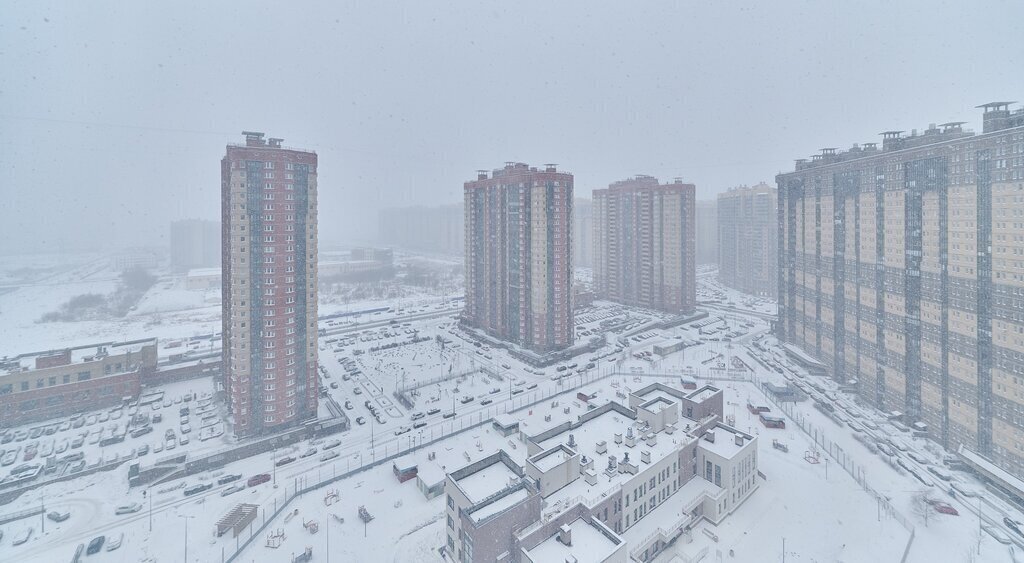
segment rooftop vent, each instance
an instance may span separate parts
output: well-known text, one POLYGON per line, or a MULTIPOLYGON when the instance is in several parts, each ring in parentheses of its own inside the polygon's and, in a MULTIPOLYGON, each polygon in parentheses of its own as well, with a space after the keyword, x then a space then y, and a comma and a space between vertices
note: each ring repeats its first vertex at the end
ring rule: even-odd
POLYGON ((650 451, 645 450, 641 452, 641 461, 645 463, 650 464, 651 462, 651 456, 650 451))
POLYGON ((714 431, 709 431, 705 433, 704 438, 707 442, 714 443, 715 441, 715 435, 714 431))
POLYGON ((735 438, 735 444, 738 446, 742 446, 744 443, 744 439, 742 435, 736 433, 735 438))
POLYGON ((557 538, 559 542, 567 546, 572 546, 571 529, 568 525, 563 524, 560 528, 557 538))

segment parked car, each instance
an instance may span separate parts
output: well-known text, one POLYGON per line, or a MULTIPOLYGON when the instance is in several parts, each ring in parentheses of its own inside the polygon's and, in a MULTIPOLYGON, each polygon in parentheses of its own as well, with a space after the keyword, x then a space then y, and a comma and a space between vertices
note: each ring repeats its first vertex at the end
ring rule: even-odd
POLYGON ((448 412, 443 415, 443 418, 446 419, 454 418, 456 414, 455 412, 448 412))
POLYGON ((300 455, 300 458, 304 458, 309 457, 316 454, 317 452, 317 448, 313 447, 308 449, 300 455))
POLYGON ((70 518, 70 513, 67 511, 52 511, 47 514, 47 518, 55 522, 61 522, 65 521, 70 518))
POLYGON ((87 555, 92 555, 97 553, 101 550, 105 540, 105 536, 101 535, 91 540, 86 551, 87 555))
POLYGON ((428 410, 426 414, 429 415, 434 415, 440 412, 440 409, 436 408, 432 408, 428 410))
POLYGON ((244 484, 238 483, 228 487, 224 489, 221 493, 222 497, 228 496, 234 493, 245 489, 246 487, 244 484))
POLYGON ((415 423, 413 426, 414 429, 418 429, 426 426, 428 422, 422 421, 415 423))
POLYGON ((393 433, 397 436, 398 436, 411 431, 411 428, 410 428, 406 426, 402 426, 393 433))
POLYGON ((139 512, 142 508, 142 503, 131 503, 133 504, 123 505, 116 508, 115 513, 117 515, 121 515, 134 513, 139 512))
POLYGON ((217 483, 218 485, 222 485, 239 480, 241 479, 242 475, 240 474, 227 474, 229 475, 224 475, 218 478, 217 483))
POLYGON ((259 485, 266 482, 270 481, 271 477, 270 474, 263 473, 255 475, 249 478, 247 482, 247 486, 251 487, 259 485))
POLYGON ((291 456, 287 456, 277 460, 275 463, 276 466, 283 466, 293 462, 297 459, 291 456))
POLYGON ((205 491, 211 489, 213 486, 213 484, 207 483, 205 484, 199 484, 195 485, 185 488, 184 492, 184 496, 188 497, 205 491))
POLYGON ((321 449, 331 449, 336 447, 340 445, 342 441, 338 440, 331 440, 323 445, 321 449))
POLYGON ((363 417, 357 417, 356 419, 356 423, 360 425, 364 425, 365 423, 365 418, 363 417))
POLYGON ((1020 536, 1024 537, 1024 533, 1021 528, 1019 524, 1015 521, 1007 517, 1003 517, 1003 522, 1008 528, 1020 536))
POLYGON ((113 538, 109 541, 107 543, 106 551, 113 551, 117 549, 121 546, 123 539, 123 533, 120 533, 117 538, 113 538))
POLYGON ((335 458, 339 457, 339 453, 335 451, 327 451, 322 454, 320 458, 320 462, 325 462, 335 458))

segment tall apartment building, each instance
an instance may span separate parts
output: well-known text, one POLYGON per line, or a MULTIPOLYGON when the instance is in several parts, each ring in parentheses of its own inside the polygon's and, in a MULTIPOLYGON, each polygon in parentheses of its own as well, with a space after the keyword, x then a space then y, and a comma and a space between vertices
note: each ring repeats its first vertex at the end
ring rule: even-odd
POLYGON ((215 221, 192 219, 172 221, 170 228, 170 242, 171 266, 175 271, 184 272, 191 269, 216 267, 220 267, 221 249, 221 226, 215 221))
POLYGON ((593 204, 592 200, 577 197, 574 202, 573 214, 572 235, 573 267, 593 267, 593 233, 594 229, 593 216, 593 204))
POLYGON ((401 207, 393 207, 380 210, 378 214, 378 238, 383 243, 406 249, 434 252, 442 254, 461 255, 464 251, 464 214, 462 204, 450 204, 431 207, 423 206, 401 207))
POLYGON ((670 312, 689 312, 695 308, 695 186, 678 180, 669 184, 659 184, 656 178, 642 175, 614 183, 606 189, 594 190, 595 258, 594 278, 597 297, 630 305, 653 308, 670 312))
POLYGON ((984 105, 983 132, 976 135, 962 128, 962 122, 947 123, 906 137, 899 131, 884 132, 881 149, 874 142, 842 152, 828 147, 810 159, 797 160, 795 171, 778 175, 779 316, 777 335, 827 363, 837 380, 857 379, 860 395, 885 411, 902 411, 905 424, 925 423, 929 436, 951 450, 963 445, 1019 476, 1024 474, 1024 322, 1021 312, 1024 293, 1024 110, 1010 111, 1007 101, 984 105))
POLYGON ((466 300, 462 319, 494 336, 538 353, 543 353, 569 347, 573 342, 571 232, 573 193, 573 175, 557 171, 554 165, 547 165, 543 170, 520 163, 510 162, 491 174, 481 171, 476 180, 464 183, 466 300))
POLYGON ((245 145, 229 144, 222 165, 222 288, 223 358, 222 382, 236 436, 266 434, 316 416, 318 383, 317 360, 317 156, 314 152, 281 147, 282 139, 264 139, 262 133, 245 132, 245 145))
POLYGON ((717 200, 701 200, 696 202, 696 231, 695 235, 696 243, 696 260, 698 264, 714 264, 718 259, 718 222, 717 200))
POLYGON ((764 183, 749 187, 745 186, 734 188, 718 195, 718 253, 719 279, 724 284, 749 294, 774 298, 776 294, 778 254, 777 241, 777 189, 764 183))

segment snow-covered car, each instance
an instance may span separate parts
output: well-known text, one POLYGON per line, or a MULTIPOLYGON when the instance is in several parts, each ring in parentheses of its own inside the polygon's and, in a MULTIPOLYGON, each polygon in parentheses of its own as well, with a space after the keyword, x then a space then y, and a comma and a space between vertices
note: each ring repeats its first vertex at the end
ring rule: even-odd
POLYGON ((62 522, 68 520, 70 517, 70 513, 67 511, 52 511, 47 514, 47 518, 55 522, 62 522))
POLYGON ((335 458, 339 457, 339 453, 335 451, 327 451, 322 454, 319 458, 321 462, 325 462, 335 458))
POLYGON ((297 459, 291 456, 287 456, 277 460, 274 465, 281 466, 294 462, 297 459))
POLYGON ((427 411, 427 415, 434 415, 439 413, 440 411, 440 409, 436 408, 432 408, 427 411))
POLYGON ((241 483, 236 484, 226 488, 221 492, 221 496, 224 497, 243 490, 246 488, 246 485, 241 483))
POLYGON ((316 454, 317 452, 317 448, 313 447, 315 448, 309 448, 298 457, 303 458, 309 457, 316 454))
POLYGON ((411 428, 406 426, 402 426, 393 433, 397 436, 398 436, 411 431, 411 428))
POLYGON ((135 513, 140 511, 143 507, 141 503, 132 503, 127 505, 123 505, 116 508, 115 515, 121 515, 135 513))
POLYGON ((338 440, 331 440, 323 445, 322 448, 326 450, 334 448, 340 445, 342 441, 338 440))

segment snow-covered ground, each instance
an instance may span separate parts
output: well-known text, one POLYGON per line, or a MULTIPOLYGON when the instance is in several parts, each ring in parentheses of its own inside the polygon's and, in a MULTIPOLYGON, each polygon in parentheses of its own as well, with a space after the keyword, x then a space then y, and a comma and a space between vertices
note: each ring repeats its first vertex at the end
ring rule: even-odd
MULTIPOLYGON (((125 537, 120 549, 91 556, 96 561, 182 560, 188 526, 188 561, 216 561, 235 552, 236 538, 213 535, 214 522, 241 501, 260 505, 258 525, 298 487, 354 471, 352 475, 291 501, 288 522, 282 514, 267 529, 284 532, 279 548, 270 548, 265 531, 241 554, 240 561, 284 561, 312 546, 316 562, 328 550, 338 561, 436 561, 444 532, 442 497, 425 500, 413 480, 399 484, 389 463, 373 466, 373 462, 426 443, 415 455, 436 454, 436 463, 450 470, 503 446, 518 457, 526 452, 490 429, 487 419, 513 410, 529 424, 539 424, 556 399, 555 417, 573 417, 585 409, 574 399, 577 385, 588 379, 585 391, 613 397, 612 382, 629 389, 657 380, 678 383, 680 376, 714 382, 725 390, 725 416, 741 428, 759 435, 759 466, 765 477, 749 500, 718 527, 704 523, 656 561, 684 561, 706 552, 706 560, 741 561, 781 561, 785 537, 785 561, 900 561, 914 529, 908 561, 1013 561, 1009 547, 978 531, 977 498, 953 498, 938 478, 930 488, 855 438, 871 434, 870 442, 894 436, 931 465, 941 465, 935 446, 894 429, 882 416, 819 379, 813 380, 834 394, 854 424, 838 424, 807 402, 787 407, 792 417, 764 397, 754 381, 812 381, 784 357, 762 317, 709 308, 713 331, 689 324, 667 329, 652 328, 664 316, 600 301, 577 315, 577 337, 603 336, 608 344, 602 350, 541 370, 530 369, 499 349, 480 344, 457 328, 453 315, 458 309, 445 296, 415 294, 399 304, 387 301, 346 303, 336 313, 390 307, 392 311, 322 321, 321 355, 330 395, 340 404, 350 403, 349 416, 363 418, 330 449, 332 439, 298 445, 232 463, 220 471, 145 490, 128 488, 125 468, 75 479, 28 493, 0 510, 3 514, 45 505, 47 510, 68 510, 72 518, 59 524, 36 516, 0 526, 0 561, 69 561, 76 546, 100 535, 125 537), (238 473, 244 480, 259 473, 271 474, 271 481, 224 497, 225 484, 186 498, 183 488, 238 473), (785 430, 767 430, 744 408, 748 401, 768 405, 788 422, 785 430), (959 517, 921 510, 920 491, 957 508, 959 517), (391 394, 399 387, 419 387, 414 408, 405 410, 391 394), (683 341, 687 347, 661 358, 653 348, 683 341), (766 370, 756 358, 767 356, 784 368, 783 374, 766 370), (34 535, 24 545, 13 547, 10 540, 31 526, 34 535), (425 427, 394 434, 413 424, 413 412, 424 412, 425 427), (358 506, 367 506, 374 518, 365 528, 357 515, 358 506), (117 516, 116 506, 141 503, 140 512, 117 516), (385 424, 378 424, 363 403, 374 400, 385 424), (370 348, 410 341, 415 336, 430 340, 379 350, 370 348), (879 492, 895 509, 888 512, 868 489, 879 492), (506 378, 499 383, 478 371, 482 366, 506 378), (341 502, 325 504, 325 496, 336 489, 341 502), (360 373, 354 376, 339 360, 348 358, 360 373), (787 444, 789 453, 771 447, 774 438, 787 444), (313 520, 320 526, 314 535, 302 525, 313 520), (278 468, 274 462, 286 456, 298 459, 278 468), (819 464, 805 460, 817 448, 819 464), (465 373, 464 377, 444 380, 444 375, 465 373), (573 375, 554 382, 553 375, 573 375), (339 456, 320 460, 329 451, 339 456), (444 418, 454 407, 456 418, 444 418), (620 338, 628 347, 618 352, 620 338), (870 419, 878 430, 864 427, 870 419), (768 351, 753 348, 755 340, 768 351)), ((219 311, 206 292, 183 292, 173 280, 159 283, 120 328, 104 325, 104 336, 123 329, 125 339, 165 332, 168 339, 219 331, 219 311)), ((78 294, 83 286, 117 283, 102 276, 103 263, 87 261, 43 273, 63 295, 78 294)), ((48 347, 24 344, 8 320, 21 317, 30 333, 39 314, 10 296, 31 297, 31 287, 16 285, 0 298, 3 331, 15 340, 14 353, 48 347)), ((148 442, 152 450, 167 428, 181 429, 174 398, 189 391, 212 392, 212 380, 198 380, 165 386, 171 403, 155 433, 115 446, 126 451, 148 442)), ((35 337, 72 344, 88 323, 51 323, 44 325, 60 334, 35 337)), ((998 522, 1004 514, 1024 521, 1019 511, 990 496, 982 504, 986 520, 998 522)), ((223 438, 204 443, 193 439, 186 451, 210 451, 227 443, 223 438)), ((706 276, 697 282, 708 295, 728 291, 706 276)), ((111 455, 88 443, 82 447, 89 460, 111 455)), ((953 472, 956 480, 980 491, 985 489, 969 475, 953 472)), ((213 345, 205 340, 163 350, 161 354, 213 345)), ((89 428, 51 435, 55 443, 89 428)), ((762 301, 756 312, 766 313, 775 304, 762 301)), ((748 297, 733 295, 739 310, 748 297)), ((96 333, 83 336, 85 342, 97 341, 96 333)))

